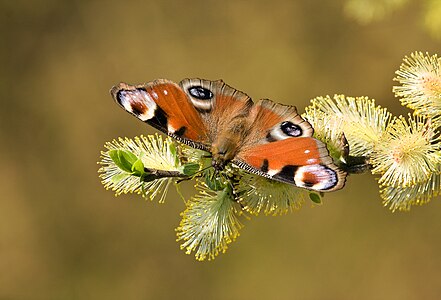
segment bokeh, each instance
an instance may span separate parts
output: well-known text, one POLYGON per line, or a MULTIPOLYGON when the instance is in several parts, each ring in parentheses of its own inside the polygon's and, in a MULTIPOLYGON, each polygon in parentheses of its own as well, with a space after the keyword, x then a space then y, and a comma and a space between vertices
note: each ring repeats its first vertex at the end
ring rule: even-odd
MULTIPOLYGON (((164 204, 147 202, 135 195, 115 196, 103 188, 97 175, 99 154, 105 142, 120 137, 154 133, 151 129, 117 107, 109 95, 109 89, 118 82, 140 83, 165 77, 177 82, 186 77, 221 79, 256 99, 267 98, 303 109, 316 96, 339 93, 351 96, 369 96, 396 115, 409 113, 392 94, 393 78, 404 56, 416 50, 441 54, 441 43, 425 30, 421 16, 425 2, 412 1, 375 22, 363 24, 345 15, 345 1, 326 0, 220 1, 187 0, 157 1, 59 1, 55 0, 33 1, 0 1, 0 102, 0 187, 0 299, 429 299, 437 299, 441 293, 441 205, 439 197, 427 205, 413 208, 409 213, 392 213, 381 205, 376 179, 370 175, 351 176, 343 190, 326 195, 322 206, 305 205, 300 211, 279 217, 258 216, 247 221, 241 235, 228 251, 210 262, 199 262, 179 249, 175 233, 185 203, 172 191, 164 204)), ((191 195, 193 186, 184 182, 183 193, 191 195)))

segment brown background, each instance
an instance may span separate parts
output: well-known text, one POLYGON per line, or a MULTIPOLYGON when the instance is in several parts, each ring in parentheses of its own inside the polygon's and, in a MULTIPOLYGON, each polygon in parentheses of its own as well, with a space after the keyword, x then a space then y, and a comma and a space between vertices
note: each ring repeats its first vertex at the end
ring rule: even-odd
MULTIPOLYGON (((324 205, 313 208, 308 204, 298 212, 279 217, 257 217, 247 222, 242 234, 226 253, 212 262, 199 263, 183 252, 175 241, 175 231, 185 204, 175 193, 170 193, 165 204, 150 203, 132 195, 115 198, 112 192, 104 190, 97 176, 97 162, 103 143, 119 136, 132 136, 155 132, 115 106, 108 91, 118 81, 138 83, 162 77, 178 81, 185 77, 220 78, 257 99, 268 98, 303 109, 314 96, 338 93, 355 96, 368 95, 397 115, 408 113, 392 95, 393 77, 404 56, 416 50, 440 54, 440 42, 432 39, 422 26, 423 1, 408 5, 376 23, 362 26, 343 14, 343 1, 177 1, 19 1, 0 1, 1 44, 0 51, 0 153, 1 157, 0 244, 0 299, 371 299, 436 299, 441 293, 441 204, 438 198, 424 207, 416 207, 409 213, 393 213, 382 207, 374 177, 369 175, 351 176, 345 189, 326 196, 324 205)), ((191 185, 186 185, 186 193, 191 194, 191 185)))

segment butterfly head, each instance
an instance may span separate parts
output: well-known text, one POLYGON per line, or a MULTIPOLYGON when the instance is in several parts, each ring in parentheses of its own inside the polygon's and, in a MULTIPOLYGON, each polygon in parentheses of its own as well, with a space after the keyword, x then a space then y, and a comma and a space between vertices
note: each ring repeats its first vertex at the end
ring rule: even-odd
POLYGON ((232 160, 233 160, 236 154, 236 148, 234 142, 228 139, 224 139, 221 143, 217 143, 213 144, 212 151, 212 166, 213 166, 215 170, 219 171, 223 170, 228 163, 232 160))
POLYGON ((227 161, 220 159, 213 159, 212 162, 212 167, 217 171, 222 171, 228 163, 227 161))

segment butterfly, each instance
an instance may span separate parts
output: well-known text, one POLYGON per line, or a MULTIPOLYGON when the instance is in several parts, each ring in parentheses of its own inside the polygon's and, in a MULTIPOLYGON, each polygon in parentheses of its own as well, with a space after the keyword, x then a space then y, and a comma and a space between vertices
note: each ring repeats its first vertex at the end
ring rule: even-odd
POLYGON ((194 148, 203 150, 211 153, 213 168, 218 171, 223 170, 227 164, 231 163, 247 171, 270 179, 321 192, 333 191, 343 188, 347 174, 335 165, 324 143, 312 137, 314 128, 298 114, 295 107, 276 103, 270 100, 264 99, 254 103, 248 95, 226 84, 221 80, 213 81, 201 79, 184 79, 178 84, 162 78, 142 85, 132 85, 120 83, 111 89, 111 95, 120 106, 134 116, 177 140, 194 148))

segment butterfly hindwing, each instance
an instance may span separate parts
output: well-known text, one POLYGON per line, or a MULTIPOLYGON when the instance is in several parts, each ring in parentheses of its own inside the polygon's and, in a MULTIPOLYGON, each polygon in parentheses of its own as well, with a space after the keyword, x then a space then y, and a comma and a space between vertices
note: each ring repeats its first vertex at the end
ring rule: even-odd
POLYGON ((244 93, 237 90, 224 83, 222 80, 212 81, 196 78, 192 79, 184 79, 179 84, 187 95, 194 107, 200 114, 209 132, 209 139, 210 143, 215 142, 220 134, 229 130, 232 124, 237 123, 237 119, 242 119, 248 116, 253 103, 250 97, 244 93))
POLYGON ((310 124, 299 116, 295 107, 276 103, 270 100, 263 99, 254 105, 250 112, 249 119, 251 129, 248 133, 245 144, 254 146, 254 145, 281 140, 293 137, 311 137, 313 134, 313 130, 310 124))

